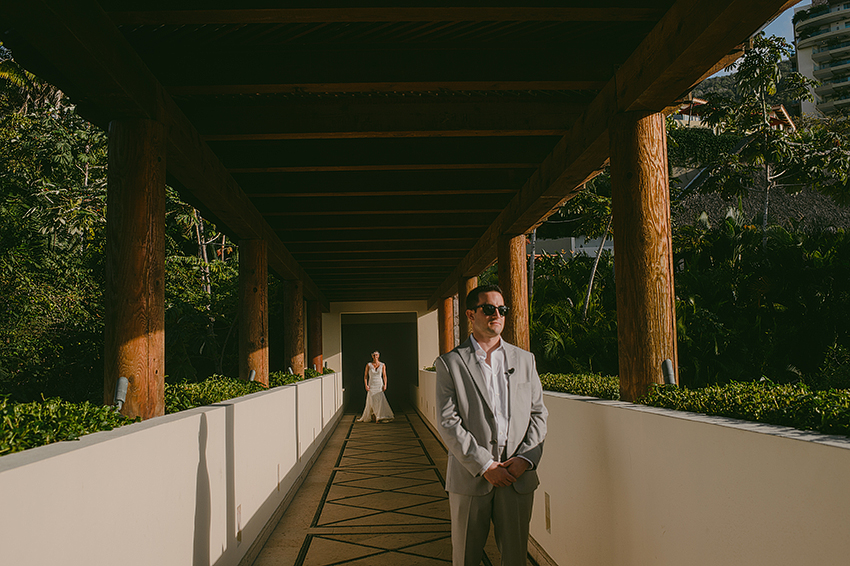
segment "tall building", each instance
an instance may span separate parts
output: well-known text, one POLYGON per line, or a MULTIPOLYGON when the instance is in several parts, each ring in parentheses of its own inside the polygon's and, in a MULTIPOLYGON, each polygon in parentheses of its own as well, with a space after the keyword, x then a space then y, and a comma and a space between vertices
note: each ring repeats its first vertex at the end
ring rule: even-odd
POLYGON ((850 2, 842 1, 814 0, 812 4, 797 8, 793 19, 794 25, 798 71, 805 76, 821 81, 821 85, 815 89, 815 102, 802 101, 801 110, 803 114, 812 114, 819 113, 827 115, 850 109, 850 2))

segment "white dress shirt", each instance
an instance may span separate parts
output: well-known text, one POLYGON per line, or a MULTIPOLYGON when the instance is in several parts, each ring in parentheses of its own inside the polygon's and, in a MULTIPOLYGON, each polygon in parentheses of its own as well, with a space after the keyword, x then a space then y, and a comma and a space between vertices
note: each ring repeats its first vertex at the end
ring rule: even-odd
MULTIPOLYGON (((498 455, 502 454, 506 448, 510 415, 506 361, 505 351, 501 339, 498 347, 491 352, 489 364, 487 361, 487 354, 474 338, 470 336, 479 366, 484 377, 495 413, 498 431, 497 441, 498 445, 498 455)), ((490 467, 495 460, 491 460, 480 472, 481 475, 490 467)))

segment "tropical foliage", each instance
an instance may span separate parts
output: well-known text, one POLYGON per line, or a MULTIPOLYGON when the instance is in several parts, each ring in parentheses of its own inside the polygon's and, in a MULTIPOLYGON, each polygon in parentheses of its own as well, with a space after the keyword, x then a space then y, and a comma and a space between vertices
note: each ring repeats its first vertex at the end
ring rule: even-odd
POLYGON ((593 290, 588 301, 586 293, 594 258, 581 255, 567 261, 559 255, 544 256, 537 259, 535 273, 535 286, 530 308, 531 348, 538 356, 538 364, 542 371, 561 373, 600 373, 617 374, 616 303, 614 288, 613 257, 608 251, 601 256, 593 290))
MULTIPOLYGON (((73 105, 58 91, 20 68, 0 45, 0 85, 0 292, 5 304, 0 311, 0 391, 22 402, 57 396, 70 401, 101 401, 103 386, 103 311, 107 141, 105 133, 78 116, 73 105)), ((238 250, 226 237, 169 189, 166 207, 166 365, 169 381, 200 380, 211 374, 236 374, 238 250)), ((270 309, 273 315, 280 307, 279 283, 271 278, 270 309)))
POLYGON ((52 398, 26 403, 14 403, 4 396, 0 396, 0 456, 59 441, 74 440, 86 434, 115 428, 135 421, 116 412, 114 408, 88 402, 76 403, 67 402, 59 398, 52 398))

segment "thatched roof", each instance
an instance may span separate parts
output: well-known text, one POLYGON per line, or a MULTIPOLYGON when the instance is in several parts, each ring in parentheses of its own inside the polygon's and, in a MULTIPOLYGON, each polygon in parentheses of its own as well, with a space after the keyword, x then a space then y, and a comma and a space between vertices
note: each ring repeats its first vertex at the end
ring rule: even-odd
MULTIPOLYGON (((770 224, 779 225, 787 229, 799 229, 807 232, 834 229, 850 229, 850 208, 838 205, 830 198, 810 188, 806 188, 799 192, 790 194, 780 188, 771 190, 768 211, 768 220, 770 224)), ((672 210, 673 227, 695 224, 702 212, 706 213, 713 227, 723 222, 729 209, 738 207, 737 199, 726 199, 717 193, 692 195, 672 210)), ((747 222, 760 224, 764 203, 764 191, 762 187, 752 190, 742 203, 744 216, 747 222)))

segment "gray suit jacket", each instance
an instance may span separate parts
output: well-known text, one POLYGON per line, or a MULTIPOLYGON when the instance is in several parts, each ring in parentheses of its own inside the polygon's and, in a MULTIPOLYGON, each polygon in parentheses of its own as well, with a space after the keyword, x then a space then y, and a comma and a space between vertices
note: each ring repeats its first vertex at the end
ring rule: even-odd
MULTIPOLYGON (((477 362, 472 341, 468 340, 452 351, 439 357, 436 362, 437 386, 438 429, 449 451, 446 491, 468 495, 485 495, 494 487, 479 473, 491 458, 498 461, 497 428, 494 410, 487 386, 477 362)), ((510 414, 507 444, 508 457, 521 455, 533 463, 533 467, 525 472, 512 486, 518 493, 531 493, 539 483, 536 470, 541 456, 546 429, 547 411, 543 403, 542 390, 533 354, 503 341, 506 355, 506 369, 511 371, 508 378, 508 391, 510 414)))

